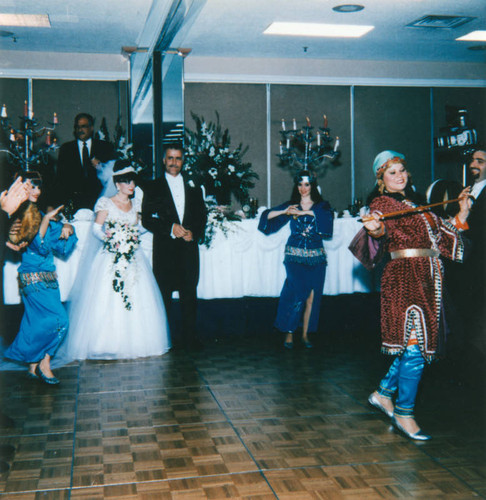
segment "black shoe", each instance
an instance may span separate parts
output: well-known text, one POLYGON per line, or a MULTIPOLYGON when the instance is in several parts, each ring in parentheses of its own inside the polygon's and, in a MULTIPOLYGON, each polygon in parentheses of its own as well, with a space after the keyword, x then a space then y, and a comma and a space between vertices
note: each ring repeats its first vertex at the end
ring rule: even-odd
POLYGON ((59 379, 55 377, 47 377, 41 370, 39 366, 40 365, 37 365, 35 371, 36 375, 38 376, 40 380, 48 385, 56 385, 60 383, 59 379))
POLYGON ((15 453, 15 449, 13 446, 9 445, 0 445, 0 460, 3 461, 10 461, 13 457, 15 453))

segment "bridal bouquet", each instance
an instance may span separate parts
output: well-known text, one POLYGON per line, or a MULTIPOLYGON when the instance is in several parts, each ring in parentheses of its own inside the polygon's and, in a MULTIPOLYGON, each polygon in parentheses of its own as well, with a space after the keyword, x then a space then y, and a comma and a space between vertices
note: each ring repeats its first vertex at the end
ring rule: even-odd
POLYGON ((135 278, 136 270, 132 263, 137 249, 140 244, 140 237, 138 227, 131 224, 114 221, 105 221, 105 237, 103 247, 105 250, 113 254, 113 268, 114 272, 113 285, 113 290, 121 295, 126 309, 131 311, 132 307, 127 291, 129 281, 135 278))

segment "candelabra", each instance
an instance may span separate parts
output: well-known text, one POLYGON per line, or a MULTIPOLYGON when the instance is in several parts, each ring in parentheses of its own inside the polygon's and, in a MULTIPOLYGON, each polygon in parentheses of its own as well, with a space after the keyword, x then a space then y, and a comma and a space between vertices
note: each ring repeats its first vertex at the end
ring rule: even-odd
POLYGON ((331 163, 336 163, 340 155, 339 146, 339 138, 334 139, 330 136, 330 132, 326 115, 323 115, 324 120, 323 127, 318 128, 315 134, 308 117, 306 119, 306 125, 298 129, 295 117, 292 121, 292 128, 288 130, 286 126, 285 119, 282 119, 282 130, 280 131, 281 137, 279 152, 280 167, 289 169, 293 174, 302 169, 313 171, 317 175, 321 174, 331 163))
POLYGON ((0 114, 0 124, 8 138, 8 149, 0 149, 0 152, 8 154, 8 159, 15 167, 25 171, 34 170, 42 164, 46 165, 48 162, 48 153, 59 148, 57 140, 53 133, 58 123, 58 118, 56 113, 54 113, 52 122, 46 122, 49 124, 43 127, 35 120, 33 111, 29 111, 27 101, 24 101, 24 116, 20 117, 20 127, 15 129, 8 117, 6 104, 3 104, 0 114), (45 141, 41 144, 37 144, 37 140, 45 135, 45 141))

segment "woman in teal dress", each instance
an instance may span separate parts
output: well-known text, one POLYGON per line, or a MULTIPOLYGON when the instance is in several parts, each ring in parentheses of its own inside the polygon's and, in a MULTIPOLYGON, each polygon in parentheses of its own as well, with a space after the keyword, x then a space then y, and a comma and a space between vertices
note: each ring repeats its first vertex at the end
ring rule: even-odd
POLYGON ((323 238, 331 238, 333 230, 333 213, 328 202, 323 200, 318 190, 316 179, 309 171, 303 170, 296 177, 290 201, 263 212, 259 224, 259 230, 267 235, 277 232, 289 222, 291 234, 286 244, 284 262, 287 276, 280 296, 275 326, 280 331, 286 333, 284 346, 290 350, 293 346, 293 335, 299 326, 302 325, 302 342, 307 349, 313 347, 307 334, 317 330, 322 295, 327 263, 326 253, 323 244, 323 238))
POLYGON ((12 218, 15 222, 9 236, 17 248, 23 247, 22 259, 18 271, 19 286, 24 306, 24 313, 18 334, 13 342, 4 353, 4 357, 15 361, 29 364, 28 376, 51 385, 60 383, 51 371, 50 360, 54 356, 68 329, 68 317, 61 301, 54 261, 54 253, 65 257, 72 251, 77 241, 73 226, 54 221, 62 206, 43 215, 38 209, 36 203, 41 193, 41 178, 37 172, 22 173, 23 178, 30 181, 31 187, 28 200, 12 218))

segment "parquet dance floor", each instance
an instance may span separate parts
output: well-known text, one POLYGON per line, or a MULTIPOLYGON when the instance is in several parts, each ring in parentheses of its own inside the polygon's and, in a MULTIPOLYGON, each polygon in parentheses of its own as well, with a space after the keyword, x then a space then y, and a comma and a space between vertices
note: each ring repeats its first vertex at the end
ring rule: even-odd
POLYGON ((313 350, 284 351, 279 340, 270 335, 208 341, 201 352, 172 351, 162 357, 125 361, 73 363, 56 371, 62 382, 57 388, 27 380, 19 371, 0 373, 2 411, 14 419, 15 427, 0 430, 0 443, 16 447, 10 470, 0 476, 0 496, 14 500, 55 499, 269 499, 351 499, 440 498, 453 499, 486 498, 486 441, 484 408, 469 387, 448 379, 447 370, 436 365, 426 369, 417 404, 417 417, 424 430, 434 437, 429 443, 412 442, 392 429, 387 418, 366 403, 389 362, 374 346, 335 336, 317 343, 313 350))

